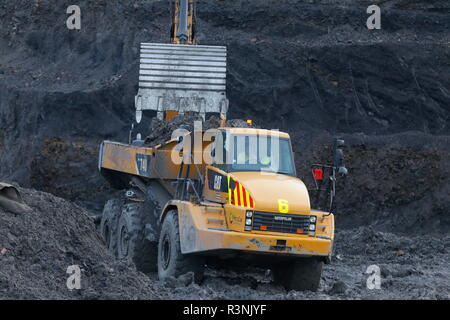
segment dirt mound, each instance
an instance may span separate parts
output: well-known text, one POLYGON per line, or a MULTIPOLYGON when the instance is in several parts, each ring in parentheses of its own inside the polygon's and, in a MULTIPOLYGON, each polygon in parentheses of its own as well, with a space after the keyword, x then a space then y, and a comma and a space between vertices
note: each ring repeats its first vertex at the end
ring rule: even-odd
POLYGON ((24 202, 32 208, 31 212, 16 214, 7 211, 0 207, 0 299, 157 299, 165 296, 155 289, 155 285, 148 277, 137 271, 133 265, 127 262, 119 262, 109 253, 97 233, 94 224, 84 209, 67 201, 42 192, 20 188, 24 202), (73 265, 79 265, 81 269, 81 289, 70 291, 65 284, 68 278, 67 268, 73 265))

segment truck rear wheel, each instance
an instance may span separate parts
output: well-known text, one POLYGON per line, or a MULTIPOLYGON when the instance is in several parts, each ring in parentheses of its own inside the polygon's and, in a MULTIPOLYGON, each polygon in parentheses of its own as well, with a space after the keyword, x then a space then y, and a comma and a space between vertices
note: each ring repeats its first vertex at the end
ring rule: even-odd
POLYGON ((134 262, 138 270, 145 272, 149 272, 156 271, 157 261, 157 245, 155 231, 153 230, 149 232, 148 228, 150 224, 146 224, 148 216, 154 213, 148 211, 143 202, 129 202, 123 206, 121 215, 118 223, 117 236, 118 257, 121 259, 129 258, 134 262), (153 238, 149 238, 149 233, 153 238))
POLYGON ((121 212, 121 199, 112 199, 107 201, 104 207, 100 224, 100 232, 103 238, 108 249, 117 257, 117 236, 116 238, 117 230, 117 226, 118 222, 121 212))
POLYGON ((319 287, 321 277, 323 262, 316 258, 301 258, 284 266, 278 266, 273 269, 274 277, 274 281, 282 285, 289 290, 308 291, 317 291, 319 287))
POLYGON ((198 283, 203 280, 204 268, 202 258, 191 255, 181 254, 178 215, 175 210, 171 210, 167 214, 162 225, 159 239, 158 252, 158 275, 160 280, 163 280, 169 277, 177 277, 189 272, 194 272, 194 281, 198 283))

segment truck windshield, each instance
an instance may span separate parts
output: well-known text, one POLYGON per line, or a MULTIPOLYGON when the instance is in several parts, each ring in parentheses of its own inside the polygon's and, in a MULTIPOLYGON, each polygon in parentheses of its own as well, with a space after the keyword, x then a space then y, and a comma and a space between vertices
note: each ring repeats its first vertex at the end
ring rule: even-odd
POLYGON ((289 139, 276 136, 261 135, 253 134, 249 135, 239 134, 224 134, 223 154, 218 157, 225 160, 221 166, 223 170, 230 172, 237 171, 263 171, 283 174, 295 176, 295 169, 293 161, 291 145, 289 139))

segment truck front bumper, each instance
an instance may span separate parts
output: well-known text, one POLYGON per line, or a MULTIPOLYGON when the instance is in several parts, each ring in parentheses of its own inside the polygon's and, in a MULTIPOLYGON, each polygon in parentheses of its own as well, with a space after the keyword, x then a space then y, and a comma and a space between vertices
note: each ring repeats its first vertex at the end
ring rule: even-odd
POLYGON ((321 237, 321 238, 309 236, 297 235, 299 236, 268 235, 257 233, 238 232, 234 231, 210 229, 201 229, 196 231, 195 237, 191 237, 191 246, 183 246, 183 253, 207 251, 212 250, 229 249, 289 255, 312 256, 329 256, 332 250, 333 242, 332 238, 321 237))

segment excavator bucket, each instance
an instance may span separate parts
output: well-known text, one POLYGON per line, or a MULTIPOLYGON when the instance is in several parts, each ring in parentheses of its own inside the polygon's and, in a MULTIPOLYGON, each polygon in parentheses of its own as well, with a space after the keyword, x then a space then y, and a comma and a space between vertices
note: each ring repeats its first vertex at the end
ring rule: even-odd
POLYGON ((221 114, 225 116, 228 108, 228 101, 226 97, 226 64, 227 54, 226 47, 218 46, 141 43, 139 82, 139 91, 135 98, 136 114, 136 120, 139 124, 142 117, 142 111, 147 110, 157 111, 157 117, 161 120, 173 116, 174 112, 178 114, 193 113, 201 115, 204 119, 207 113, 221 114))

